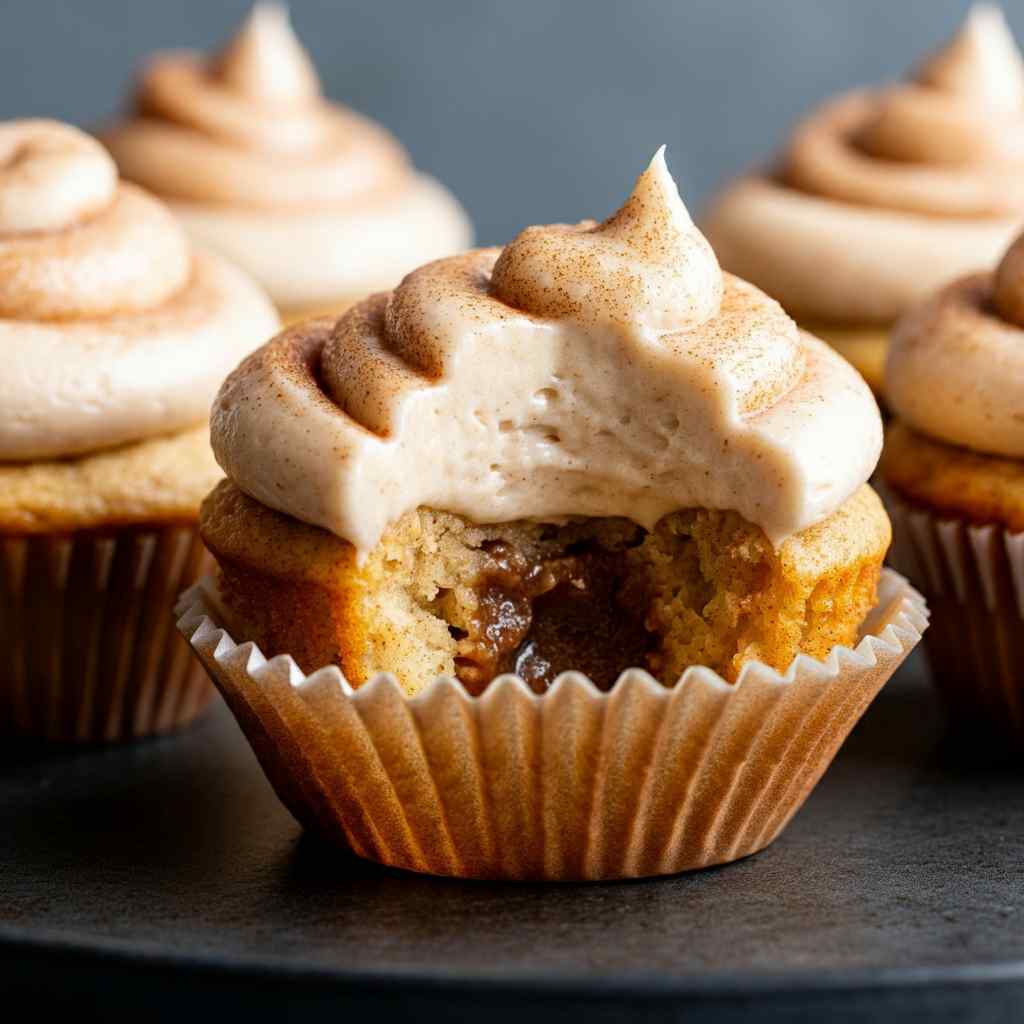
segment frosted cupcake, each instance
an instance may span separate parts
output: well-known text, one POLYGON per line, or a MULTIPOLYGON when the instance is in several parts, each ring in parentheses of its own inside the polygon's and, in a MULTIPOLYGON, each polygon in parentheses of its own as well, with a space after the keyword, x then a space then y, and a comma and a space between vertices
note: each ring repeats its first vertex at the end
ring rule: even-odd
POLYGON ((895 330, 885 379, 894 415, 881 468, 899 531, 892 558, 928 592, 936 620, 927 644, 933 675, 958 724, 981 724, 988 731, 1024 744, 1024 416, 1024 239, 1016 241, 994 271, 960 278, 906 316, 895 330))
POLYGON ((255 277, 271 295, 286 321, 343 308, 375 291, 395 285, 405 273, 424 262, 465 249, 472 239, 468 221, 460 206, 440 184, 412 168, 400 144, 380 126, 322 97, 315 69, 291 30, 284 7, 259 5, 223 51, 210 59, 187 51, 154 56, 141 72, 132 115, 102 133, 124 176, 163 197, 197 242, 214 248, 255 277))
POLYGON ((922 65, 911 81, 885 89, 852 93, 826 104, 798 126, 771 172, 750 174, 727 187, 710 208, 703 226, 725 267, 764 288, 804 325, 832 344, 857 367, 876 391, 881 387, 889 329, 901 314, 958 275, 991 266, 1024 223, 1024 64, 999 9, 979 5, 952 41, 922 65))
POLYGON ((176 591, 196 575, 203 549, 196 528, 199 500, 221 475, 209 449, 206 423, 212 396, 228 369, 280 326, 271 303, 251 280, 222 261, 192 250, 179 226, 161 204, 134 186, 119 183, 113 161, 96 141, 67 126, 43 120, 0 123, 0 563, 0 730, 66 741, 112 740, 167 730, 195 716, 212 692, 190 666, 188 652, 165 620, 176 591))
POLYGON ((528 228, 503 250, 481 250, 428 265, 340 318, 310 321, 278 336, 229 376, 216 402, 211 436, 228 478, 203 505, 202 533, 219 564, 216 591, 197 592, 181 624, 246 727, 280 793, 303 820, 343 838, 365 856, 417 870, 473 876, 606 877, 664 873, 732 859, 767 844, 801 802, 860 713, 918 636, 921 605, 901 580, 880 570, 890 537, 887 516, 866 482, 878 456, 882 427, 871 393, 853 369, 823 343, 799 331, 774 300, 722 270, 688 215, 659 153, 619 212, 605 222, 528 228), (280 660, 248 659, 215 626, 280 660), (408 780, 390 796, 385 777, 408 780))

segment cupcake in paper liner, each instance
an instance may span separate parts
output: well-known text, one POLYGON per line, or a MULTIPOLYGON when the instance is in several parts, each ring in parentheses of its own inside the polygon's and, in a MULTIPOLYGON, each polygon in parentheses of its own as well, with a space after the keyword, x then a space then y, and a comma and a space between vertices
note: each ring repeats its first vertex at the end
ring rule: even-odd
POLYGON ((45 120, 0 123, 0 449, 0 731, 67 743, 109 741, 166 731, 191 720, 213 695, 208 682, 196 670, 187 646, 165 620, 174 597, 200 573, 203 550, 197 526, 199 501, 220 476, 208 442, 208 404, 223 374, 278 326, 270 301, 241 272, 193 250, 167 210, 142 191, 119 182, 113 162, 96 141, 67 126, 45 120))
POLYGON ((277 788, 301 819, 342 837, 364 855, 417 870, 476 876, 591 878, 656 874, 730 860, 768 843, 803 799, 864 707, 920 634, 922 607, 900 580, 887 580, 877 636, 870 636, 891 526, 878 498, 865 482, 877 462, 882 426, 871 392, 853 369, 824 344, 800 332, 775 302, 719 268, 711 249, 692 223, 659 152, 620 211, 603 223, 527 228, 504 251, 482 250, 428 265, 340 318, 307 322, 276 337, 228 377, 213 407, 213 449, 229 477, 203 502, 201 532, 218 565, 215 603, 186 614, 183 626, 237 713, 277 788))
POLYGON ((392 676, 383 675, 354 690, 335 666, 305 676, 289 655, 268 660, 252 642, 238 645, 219 625, 219 604, 211 583, 183 595, 179 625, 230 705, 280 798, 304 826, 347 845, 359 855, 383 864, 433 874, 480 878, 595 880, 663 875, 730 862, 761 850, 776 838, 802 804, 867 706, 919 639, 927 618, 922 600, 895 572, 883 572, 877 604, 865 621, 856 648, 836 647, 823 662, 800 655, 785 674, 749 661, 734 684, 706 668, 691 667, 674 687, 665 687, 639 668, 627 671, 609 691, 601 691, 582 673, 565 672, 541 695, 514 676, 499 676, 477 697, 451 678, 437 678, 411 699, 392 676))
POLYGON ((934 608, 934 625, 926 645, 935 681, 952 712, 954 724, 980 726, 996 736, 1024 746, 1024 404, 1024 239, 1016 240, 993 272, 979 273, 955 281, 912 312, 897 326, 887 369, 887 386, 895 415, 880 468, 895 526, 892 562, 925 592, 934 608))
POLYGON ((270 294, 286 323, 339 312, 374 292, 392 286, 419 264, 460 251, 471 243, 472 232, 466 212, 441 184, 412 167, 407 152, 384 127, 323 97, 314 64, 293 32, 284 5, 258 3, 227 45, 213 56, 178 50, 151 56, 140 71, 130 114, 109 125, 102 135, 125 177, 163 197, 195 241, 220 253, 250 273, 270 294))

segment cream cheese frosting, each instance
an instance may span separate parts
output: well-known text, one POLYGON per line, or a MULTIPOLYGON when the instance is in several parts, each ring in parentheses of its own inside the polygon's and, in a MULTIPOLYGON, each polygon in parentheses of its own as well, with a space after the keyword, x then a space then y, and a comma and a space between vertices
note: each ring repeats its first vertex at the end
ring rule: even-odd
POLYGON ((184 51, 158 55, 144 68, 137 92, 135 115, 111 127, 102 135, 125 176, 164 197, 196 240, 215 247, 259 279, 280 306, 307 305, 394 285, 405 272, 425 261, 464 249, 470 242, 469 222, 456 202, 437 182, 414 171, 401 145, 380 125, 323 99, 315 69, 292 31, 284 7, 258 5, 229 44, 212 59, 184 51))
POLYGON ((168 210, 138 188, 119 182, 114 162, 95 140, 68 126, 48 121, 16 121, 0 124, 0 409, 0 462, 68 456, 167 433, 203 422, 216 387, 238 360, 275 331, 279 322, 267 298, 247 277, 216 259, 193 251, 168 210))
POLYGON ((924 62, 911 81, 876 91, 853 93, 823 106, 796 129, 773 175, 751 174, 728 187, 710 208, 704 227, 724 266, 764 287, 798 317, 844 323, 888 323, 953 277, 992 264, 1024 222, 1024 63, 999 9, 985 5, 973 8, 959 33, 944 48, 924 62))
POLYGON ((886 389, 895 413, 912 428, 939 440, 988 454, 1024 458, 1024 235, 1011 246, 994 272, 969 275, 951 284, 902 319, 894 332, 886 369, 886 389))
POLYGON ((212 440, 217 459, 236 485, 263 504, 333 532, 366 554, 390 523, 420 504, 457 513, 482 523, 575 516, 625 516, 649 528, 666 513, 684 507, 735 508, 777 542, 832 513, 868 479, 881 449, 881 422, 873 397, 856 372, 827 346, 798 329, 777 303, 744 281, 721 272, 713 251, 692 222, 659 151, 621 210, 605 222, 528 228, 503 250, 482 250, 432 263, 409 275, 393 292, 374 296, 335 322, 324 319, 290 329, 249 357, 226 381, 213 407, 212 440))

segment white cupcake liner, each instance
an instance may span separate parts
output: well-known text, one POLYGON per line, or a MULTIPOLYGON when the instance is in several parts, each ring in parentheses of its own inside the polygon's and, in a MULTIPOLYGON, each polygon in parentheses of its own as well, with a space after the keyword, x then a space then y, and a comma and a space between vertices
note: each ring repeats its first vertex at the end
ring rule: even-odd
POLYGON ((168 611, 180 589, 194 581, 209 564, 195 525, 159 527, 126 527, 55 534, 0 536, 0 647, 6 654, 0 662, 0 732, 64 743, 91 743, 124 740, 172 730, 193 719, 207 705, 214 691, 172 625, 168 611))
POLYGON ((734 686, 704 666, 689 668, 675 688, 664 687, 642 670, 628 670, 606 694, 577 672, 564 673, 544 695, 534 694, 515 676, 501 676, 476 698, 451 679, 441 677, 409 699, 391 676, 381 675, 354 691, 334 665, 305 676, 289 655, 266 659, 253 642, 238 644, 216 623, 219 608, 213 583, 205 580, 181 597, 178 623, 237 717, 278 794, 302 825, 343 842, 361 857, 413 871, 460 877, 565 880, 613 879, 668 874, 732 861, 762 849, 778 835, 803 802, 870 701, 922 636, 928 617, 923 600, 899 575, 884 571, 878 600, 855 650, 837 646, 823 663, 800 655, 783 676, 759 662, 748 664, 734 686))
POLYGON ((1024 744, 1024 533, 1015 533, 994 525, 978 526, 909 505, 890 492, 884 494, 895 532, 889 562, 921 587, 928 598, 932 616, 925 646, 935 683, 956 724, 983 727, 1018 744, 1024 744))

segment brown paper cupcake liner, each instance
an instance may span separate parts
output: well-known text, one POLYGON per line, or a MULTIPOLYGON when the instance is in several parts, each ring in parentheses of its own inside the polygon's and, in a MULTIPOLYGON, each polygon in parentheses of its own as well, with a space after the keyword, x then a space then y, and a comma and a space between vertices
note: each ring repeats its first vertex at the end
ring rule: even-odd
POLYGON ((169 611, 178 593, 208 568, 207 557, 195 526, 126 527, 41 535, 0 535, 0 646, 5 652, 0 664, 0 732, 58 742, 83 743, 118 741, 172 730, 194 719, 207 704, 215 691, 175 629, 169 611))
POLYGON ((179 626, 225 696, 280 797, 304 826, 343 842, 361 857, 413 871, 470 878, 587 880, 653 876, 720 864, 760 851, 778 835, 803 802, 870 701, 921 637, 927 614, 923 600, 900 576, 885 571, 879 598, 855 650, 837 646, 824 663, 800 655, 783 676, 759 662, 748 664, 734 686, 703 666, 690 668, 675 687, 665 688, 642 670, 627 670, 610 692, 601 692, 581 673, 565 672, 543 696, 532 693, 516 676, 500 676, 478 697, 470 697, 459 683, 440 677, 411 699, 385 674, 354 691, 334 665, 305 676, 289 655, 267 660, 253 643, 236 644, 218 624, 215 586, 207 580, 182 596, 179 626))
POLYGON ((1013 533, 994 525, 978 526, 909 505, 890 492, 885 495, 895 534, 889 562, 920 586, 928 598, 932 624, 924 643, 935 684, 956 726, 979 728, 1019 745, 1024 744, 1024 533, 1013 533))

